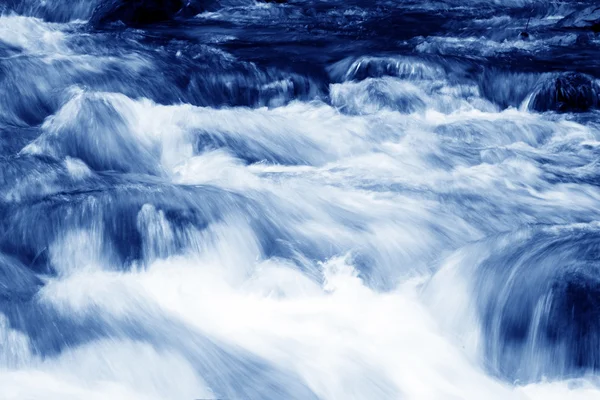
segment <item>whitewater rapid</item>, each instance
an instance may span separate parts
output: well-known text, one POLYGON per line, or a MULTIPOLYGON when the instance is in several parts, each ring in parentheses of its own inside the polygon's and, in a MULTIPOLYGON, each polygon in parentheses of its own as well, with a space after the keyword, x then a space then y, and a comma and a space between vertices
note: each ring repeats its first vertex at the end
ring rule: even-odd
MULTIPOLYGON (((509 53, 544 58, 558 46, 571 47, 578 38, 551 32, 525 42, 507 34, 473 36, 481 24, 511 31, 522 24, 523 15, 469 19, 471 32, 459 37, 438 34, 398 41, 398 51, 352 51, 345 38, 372 15, 383 13, 359 2, 306 12, 292 4, 226 2, 186 17, 183 28, 168 23, 150 28, 117 24, 90 29, 98 2, 26 1, 0 6, 0 382, 0 399, 600 399, 600 193, 599 184, 600 121, 595 102, 582 113, 566 112, 547 94, 560 79, 582 82, 595 96, 598 80, 586 70, 574 77, 560 70, 539 71, 498 67, 509 53), (321 69, 299 61, 308 44, 268 46, 274 32, 255 33, 265 17, 274 28, 316 20, 308 36, 334 31, 320 20, 334 21, 338 43, 321 69), (257 35, 258 51, 240 38, 245 29, 257 35), (263 61, 250 61, 252 51, 274 52, 263 61)), ((571 11, 562 3, 549 7, 525 0, 493 3, 505 7, 531 7, 542 15, 531 25, 542 31, 571 11)), ((448 10, 469 8, 447 1, 448 10)), ((438 2, 425 11, 438 13, 438 2)))

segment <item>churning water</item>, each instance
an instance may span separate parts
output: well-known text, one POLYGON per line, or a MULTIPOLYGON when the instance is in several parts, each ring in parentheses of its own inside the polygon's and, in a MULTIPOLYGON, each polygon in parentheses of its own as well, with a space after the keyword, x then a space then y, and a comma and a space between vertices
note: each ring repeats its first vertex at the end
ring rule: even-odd
POLYGON ((298 0, 262 2, 247 0, 2 0, 0 10, 0 399, 600 399, 600 83, 600 11, 593 3, 532 0, 298 0))

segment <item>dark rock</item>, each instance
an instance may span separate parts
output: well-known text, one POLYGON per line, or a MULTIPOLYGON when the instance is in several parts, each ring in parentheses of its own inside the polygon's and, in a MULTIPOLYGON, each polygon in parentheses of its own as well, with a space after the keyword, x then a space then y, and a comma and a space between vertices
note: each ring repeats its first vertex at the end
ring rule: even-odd
POLYGON ((545 80, 540 83, 534 91, 529 105, 529 109, 542 112, 545 111, 568 112, 584 112, 598 107, 599 103, 600 85, 592 78, 586 75, 578 73, 565 73, 545 80))
POLYGON ((568 29, 574 29, 591 30, 595 32, 600 32, 600 6, 591 6, 579 11, 574 12, 566 16, 566 17, 559 21, 558 27, 568 29))
POLYGON ((105 3, 96 8, 91 19, 92 25, 99 26, 119 21, 129 26, 141 26, 154 23, 171 20, 184 8, 184 4, 183 0, 118 0, 105 3))
POLYGON ((594 33, 588 32, 583 32, 578 35, 576 41, 576 45, 581 46, 588 46, 594 38, 594 33))

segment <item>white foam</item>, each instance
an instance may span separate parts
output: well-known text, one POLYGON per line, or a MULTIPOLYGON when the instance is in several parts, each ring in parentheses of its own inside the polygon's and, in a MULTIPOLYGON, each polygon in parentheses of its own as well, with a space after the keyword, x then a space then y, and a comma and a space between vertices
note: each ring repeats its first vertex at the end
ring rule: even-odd
MULTIPOLYGON (((138 297, 140 305, 154 299, 161 308, 212 336, 233 346, 239 346, 269 361, 278 368, 294 371, 321 399, 366 398, 374 394, 381 398, 435 399, 452 396, 463 398, 518 398, 511 389, 487 377, 446 341, 418 300, 413 285, 407 284, 388 294, 380 294, 365 287, 350 264, 343 258, 333 259, 323 265, 324 287, 307 282, 300 291, 296 279, 273 279, 273 266, 256 268, 255 278, 241 290, 223 280, 222 269, 225 263, 212 265, 201 260, 177 258, 153 265, 148 272, 123 277, 124 286, 115 286, 101 275, 88 276, 89 282, 56 282, 56 290, 46 291, 45 299, 69 314, 90 300, 106 314, 116 311, 107 305, 125 302, 124 293, 138 297), (59 294, 62 300, 58 303, 55 296, 59 294), (73 288, 80 294, 73 297, 73 288), (275 288, 279 295, 272 295, 275 288)), ((142 315, 128 300, 129 307, 128 315, 142 315)), ((94 344, 90 348, 101 351, 103 344, 94 344)), ((114 358, 109 352, 105 357, 114 358)), ((177 384, 171 381, 169 388, 177 384)))
POLYGON ((0 370, 0 385, 2 389, 1 399, 27 399, 34 398, 57 399, 141 399, 163 399, 167 397, 186 398, 212 398, 213 394, 185 359, 180 355, 155 350, 151 345, 132 341, 102 340, 62 353, 58 358, 35 362, 28 367, 17 370, 0 370))
POLYGON ((13 46, 21 48, 30 53, 64 53, 68 51, 65 43, 66 35, 61 31, 62 24, 49 23, 37 18, 13 15, 9 16, 4 15, 0 15, 0 40, 13 46))

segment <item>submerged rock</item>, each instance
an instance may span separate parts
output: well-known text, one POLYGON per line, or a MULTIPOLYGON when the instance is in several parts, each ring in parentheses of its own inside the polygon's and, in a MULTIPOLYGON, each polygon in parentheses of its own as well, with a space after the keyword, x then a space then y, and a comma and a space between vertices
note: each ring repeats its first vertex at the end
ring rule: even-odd
POLYGON ((574 112, 584 112, 598 107, 599 103, 600 86, 592 77, 578 73, 565 73, 547 79, 538 84, 531 97, 528 107, 531 110, 539 111, 574 112))
POLYGON ((519 38, 522 40, 529 40, 530 36, 528 32, 524 31, 523 31, 519 34, 519 38))

